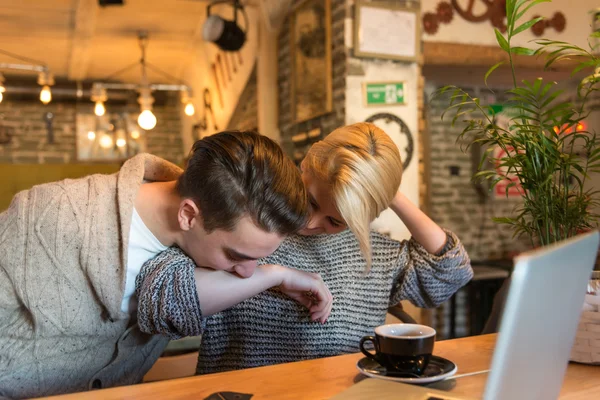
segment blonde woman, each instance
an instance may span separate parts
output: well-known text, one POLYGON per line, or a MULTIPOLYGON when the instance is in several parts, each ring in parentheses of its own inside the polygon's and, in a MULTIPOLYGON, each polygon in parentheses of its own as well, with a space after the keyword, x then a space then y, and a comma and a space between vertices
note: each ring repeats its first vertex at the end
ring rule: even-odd
POLYGON ((321 141, 312 146, 301 165, 303 181, 308 192, 310 204, 312 208, 310 222, 300 233, 304 235, 331 234, 338 233, 348 228, 355 236, 366 262, 367 271, 371 264, 370 224, 383 210, 390 207, 404 223, 416 241, 432 254, 439 252, 447 241, 446 233, 413 204, 399 190, 402 174, 402 164, 397 147, 388 135, 375 125, 368 123, 358 123, 337 129, 321 141))
POLYGON ((373 328, 384 323, 388 307, 407 299, 418 307, 433 307, 445 301, 473 277, 469 259, 456 235, 440 228, 398 191, 402 173, 402 166, 398 149, 388 135, 373 124, 361 123, 337 129, 320 142, 313 145, 302 164, 302 176, 312 208, 310 221, 301 234, 289 236, 271 256, 259 260, 259 264, 277 264, 320 275, 333 295, 333 307, 326 323, 311 322, 310 313, 274 289, 264 292, 225 311, 206 318, 197 369, 197 373, 210 373, 357 352, 360 338, 373 332, 373 328), (369 224, 389 205, 412 233, 411 240, 399 242, 369 230, 369 224))

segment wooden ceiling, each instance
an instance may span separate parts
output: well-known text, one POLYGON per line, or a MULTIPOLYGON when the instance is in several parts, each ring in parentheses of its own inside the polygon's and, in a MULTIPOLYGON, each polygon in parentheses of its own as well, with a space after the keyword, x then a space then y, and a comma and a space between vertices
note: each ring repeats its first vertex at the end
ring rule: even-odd
MULTIPOLYGON (((191 52, 201 41, 201 30, 208 2, 200 0, 125 0, 125 6, 99 7, 97 0, 0 0, 0 49, 38 60, 48 65, 56 77, 74 80, 103 79, 140 59, 140 54, 137 33, 142 30, 148 32, 149 40, 146 60, 159 68, 179 78, 190 61, 191 52)), ((125 74, 117 76, 114 80, 135 83, 140 81, 140 68, 134 68, 125 74)), ((18 62, 10 57, 0 54, 0 62, 18 62)), ((149 71, 149 78, 158 81, 166 80, 149 71)))

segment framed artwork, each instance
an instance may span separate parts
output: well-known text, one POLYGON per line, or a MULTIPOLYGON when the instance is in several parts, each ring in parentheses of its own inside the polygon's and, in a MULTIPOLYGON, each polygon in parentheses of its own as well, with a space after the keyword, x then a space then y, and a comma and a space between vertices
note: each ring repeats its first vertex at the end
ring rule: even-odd
POLYGON ((358 57, 381 58, 406 61, 417 61, 420 54, 420 10, 406 8, 389 3, 368 3, 361 0, 357 0, 355 12, 354 33, 354 56, 358 57))
POLYGON ((76 121, 76 144, 77 160, 85 162, 120 162, 146 150, 146 132, 137 125, 136 116, 126 113, 109 115, 108 113, 101 117, 91 114, 77 114, 76 121))
POLYGON ((294 10, 290 17, 291 65, 292 76, 291 83, 291 96, 292 118, 295 123, 305 121, 330 112, 332 108, 332 77, 331 54, 331 29, 330 0, 303 0, 294 10))

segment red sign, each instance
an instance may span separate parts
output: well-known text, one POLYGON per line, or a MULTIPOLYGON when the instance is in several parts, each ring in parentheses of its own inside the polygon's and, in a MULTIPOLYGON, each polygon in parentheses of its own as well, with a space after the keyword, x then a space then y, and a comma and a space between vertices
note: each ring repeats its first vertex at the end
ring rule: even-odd
MULTIPOLYGON (((496 197, 519 197, 522 195, 523 191, 518 178, 514 173, 509 173, 505 167, 500 167, 501 159, 507 156, 507 152, 503 149, 497 146, 493 152, 496 165, 496 171, 499 176, 504 178, 495 185, 494 189, 496 197), (514 184, 507 191, 507 187, 512 184, 514 184)), ((507 148, 508 152, 515 150, 513 148, 507 148)))

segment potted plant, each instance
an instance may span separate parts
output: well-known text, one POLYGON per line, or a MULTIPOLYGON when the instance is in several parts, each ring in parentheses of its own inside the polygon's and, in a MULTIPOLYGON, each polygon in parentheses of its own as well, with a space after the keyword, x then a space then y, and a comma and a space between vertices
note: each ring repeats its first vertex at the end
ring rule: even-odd
MULTIPOLYGON (((515 236, 527 236, 534 247, 546 245, 571 237, 583 231, 596 228, 598 216, 592 209, 600 204, 597 190, 587 189, 586 182, 591 174, 600 171, 600 138, 585 127, 584 121, 590 112, 588 105, 590 98, 600 87, 600 59, 595 53, 595 45, 590 44, 590 51, 565 42, 543 39, 534 41, 535 48, 515 46, 513 38, 539 22, 543 18, 525 19, 524 14, 538 4, 550 0, 506 0, 507 29, 505 35, 495 28, 496 39, 501 49, 507 53, 513 84, 506 92, 511 115, 506 124, 500 123, 493 109, 461 88, 449 85, 440 89, 433 96, 448 96, 449 105, 444 114, 452 116, 452 124, 464 124, 457 140, 465 141, 469 145, 478 145, 484 148, 478 170, 473 178, 489 181, 490 190, 500 183, 506 186, 506 193, 518 186, 522 202, 513 215, 494 218, 495 222, 512 225, 515 236), (574 100, 564 100, 563 93, 556 82, 545 82, 541 77, 533 81, 519 80, 514 60, 515 55, 540 57, 545 59, 545 69, 568 59, 572 64, 572 76, 585 74, 578 85, 574 100)), ((501 62, 489 68, 484 78, 486 85, 488 77, 505 62, 501 62)), ((600 37, 600 31, 592 33, 590 43, 595 43, 600 37)), ((587 356, 576 361, 600 362, 587 356)), ((597 304, 583 313, 598 311, 597 304)), ((585 323, 579 326, 585 330, 585 323)))

